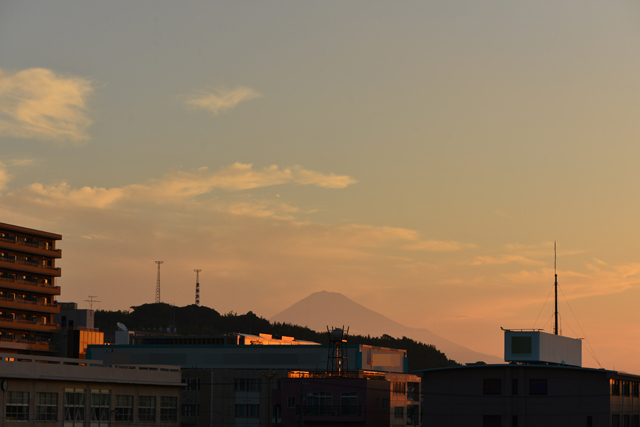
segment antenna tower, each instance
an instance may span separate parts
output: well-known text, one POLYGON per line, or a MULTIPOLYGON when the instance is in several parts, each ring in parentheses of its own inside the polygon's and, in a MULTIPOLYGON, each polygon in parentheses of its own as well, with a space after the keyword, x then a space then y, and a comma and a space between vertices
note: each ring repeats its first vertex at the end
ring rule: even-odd
POLYGON ((554 240, 554 263, 555 285, 555 314, 554 312, 555 318, 555 324, 554 331, 555 335, 558 335, 558 283, 557 276, 558 278, 557 271, 557 254, 556 243, 554 240))
POLYGON ((195 304, 198 306, 200 306, 200 293, 199 276, 199 272, 203 271, 200 269, 195 269, 192 271, 196 272, 196 281, 195 300, 195 304))
POLYGON ((90 310, 92 310, 93 304, 95 302, 100 302, 102 301, 95 300, 93 299, 98 297, 96 296, 92 296, 90 295, 88 296, 89 300, 85 300, 85 301, 90 303, 90 310))
POLYGON ((329 355, 327 361, 327 374, 330 376, 334 376, 343 377, 348 371, 348 360, 346 348, 347 339, 349 328, 347 327, 345 331, 344 325, 342 328, 338 328, 332 327, 331 331, 327 326, 327 331, 329 335, 330 342, 329 355))
POLYGON ((161 293, 160 288, 161 290, 160 283, 160 267, 163 262, 164 261, 156 261, 154 262, 158 265, 157 270, 156 293, 155 291, 155 303, 160 303, 161 301, 161 293))

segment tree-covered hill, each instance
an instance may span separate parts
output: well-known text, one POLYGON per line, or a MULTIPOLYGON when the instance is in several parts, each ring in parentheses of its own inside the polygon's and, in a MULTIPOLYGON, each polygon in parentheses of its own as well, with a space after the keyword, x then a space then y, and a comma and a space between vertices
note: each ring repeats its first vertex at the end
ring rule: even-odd
MULTIPOLYGON (((323 344, 329 344, 328 333, 317 332, 305 327, 285 323, 271 322, 251 312, 242 315, 231 313, 222 315, 213 309, 193 304, 183 307, 171 306, 163 302, 132 307, 130 311, 111 311, 97 310, 95 316, 95 326, 104 332, 117 330, 117 322, 126 325, 129 330, 142 331, 167 331, 172 323, 179 335, 208 335, 234 333, 244 333, 253 334, 264 333, 276 336, 292 336, 299 340, 311 341, 323 344)), ((351 335, 347 341, 352 344, 362 344, 407 350, 410 372, 415 370, 458 365, 455 361, 448 359, 445 354, 437 350, 434 346, 418 342, 406 337, 396 338, 385 335, 378 337, 351 335)))

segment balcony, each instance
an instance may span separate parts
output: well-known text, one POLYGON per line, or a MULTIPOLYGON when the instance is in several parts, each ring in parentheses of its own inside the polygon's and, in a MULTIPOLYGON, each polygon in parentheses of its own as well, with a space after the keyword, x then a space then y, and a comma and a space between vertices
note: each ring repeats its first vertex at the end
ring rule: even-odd
POLYGON ((61 269, 53 267, 45 266, 41 265, 36 262, 14 260, 7 258, 0 258, 0 268, 1 268, 23 272, 33 273, 41 275, 60 277, 61 275, 61 269))
POLYGON ((36 320, 24 320, 0 317, 0 328, 8 329, 25 330, 33 331, 48 332, 55 331, 60 329, 59 325, 55 324, 46 324, 36 320))
POLYGON ((46 304, 41 302, 18 299, 14 298, 0 297, 0 308, 6 308, 17 309, 26 311, 31 312, 36 312, 49 313, 51 314, 60 312, 59 306, 55 303, 48 303, 46 304))
POLYGON ((39 242, 33 243, 16 240, 15 238, 6 238, 0 237, 0 249, 4 249, 12 251, 34 254, 54 258, 61 258, 61 250, 57 249, 51 249, 50 246, 43 242, 39 242))
POLYGON ((61 291, 59 286, 55 286, 47 285, 41 283, 31 282, 15 279, 0 277, 0 288, 7 289, 11 289, 24 291, 32 293, 37 293, 51 295, 60 295, 61 291))
POLYGON ((0 338, 0 351, 5 350, 31 350, 41 352, 53 352, 57 351, 57 346, 48 342, 44 341, 39 341, 18 339, 0 338))

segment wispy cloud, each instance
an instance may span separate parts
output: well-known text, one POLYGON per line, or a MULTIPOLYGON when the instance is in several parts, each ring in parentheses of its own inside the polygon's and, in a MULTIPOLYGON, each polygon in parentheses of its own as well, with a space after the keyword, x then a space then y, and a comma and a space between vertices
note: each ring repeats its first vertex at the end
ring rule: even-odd
MULTIPOLYGON (((236 163, 213 173, 206 167, 188 171, 170 171, 161 179, 150 180, 143 184, 135 184, 112 188, 90 187, 74 188, 66 183, 51 185, 36 183, 14 191, 9 196, 47 205, 69 204, 80 207, 107 208, 119 202, 128 202, 132 203, 151 202, 158 204, 183 202, 216 189, 235 191, 286 184, 314 185, 327 188, 343 188, 358 181, 346 175, 325 174, 305 169, 300 166, 282 169, 275 165, 259 169, 254 168, 251 164, 236 163)), ((237 212, 247 211, 248 207, 235 204, 233 210, 237 212)), ((265 215, 269 212, 259 209, 265 215)), ((251 210, 255 213, 255 205, 251 210)))
POLYGON ((185 102, 188 106, 207 110, 216 115, 222 112, 235 108, 239 103, 262 97, 263 95, 248 87, 241 86, 235 89, 227 89, 223 88, 210 90, 196 94, 185 95, 186 100, 185 102))
POLYGON ((0 70, 0 136, 8 136, 46 140, 80 140, 89 139, 86 130, 92 122, 87 113, 87 99, 93 90, 90 81, 80 77, 68 77, 57 75, 53 71, 42 68, 34 68, 12 73, 0 70))
POLYGON ((480 265, 503 264, 514 263, 532 265, 543 265, 546 263, 536 260, 531 259, 520 255, 503 255, 498 257, 486 256, 479 256, 474 259, 476 260, 472 262, 472 265, 480 265))
POLYGON ((459 251, 459 250, 475 248, 478 246, 471 243, 464 243, 453 241, 447 241, 427 240, 405 246, 405 249, 413 250, 428 251, 440 252, 459 251))

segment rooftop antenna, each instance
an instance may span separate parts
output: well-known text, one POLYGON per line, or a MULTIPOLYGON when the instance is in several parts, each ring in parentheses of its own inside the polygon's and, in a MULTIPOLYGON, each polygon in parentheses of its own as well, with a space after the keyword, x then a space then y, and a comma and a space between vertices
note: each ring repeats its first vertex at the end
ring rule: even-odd
POLYGON ((555 324, 554 331, 555 335, 558 335, 558 296, 557 263, 557 254, 556 243, 554 240, 554 263, 555 285, 555 324))
POLYGON ((90 310, 94 309, 92 307, 94 302, 100 302, 102 301, 95 300, 93 299, 98 297, 96 296, 92 296, 90 295, 88 296, 89 300, 85 300, 85 302, 89 302, 90 304, 90 310))
POLYGON ((196 272, 196 281, 195 300, 195 304, 198 306, 200 306, 200 298, 199 279, 199 272, 203 271, 200 269, 195 269, 192 271, 196 272))
POLYGON ((160 267, 163 262, 164 261, 156 261, 154 262, 158 265, 157 272, 157 279, 156 286, 155 299, 155 303, 160 303, 161 301, 161 293, 160 288, 161 290, 160 283, 160 267))

